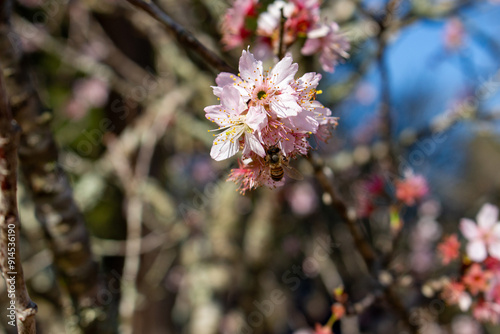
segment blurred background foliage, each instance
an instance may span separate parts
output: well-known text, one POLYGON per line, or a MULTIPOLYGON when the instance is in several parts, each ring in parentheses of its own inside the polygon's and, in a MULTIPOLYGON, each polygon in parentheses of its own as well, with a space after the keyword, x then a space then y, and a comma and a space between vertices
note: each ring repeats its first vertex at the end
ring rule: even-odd
MULTIPOLYGON (((19 0, 15 7, 14 26, 34 72, 39 93, 52 114, 52 128, 60 148, 62 166, 71 177, 75 197, 86 218, 92 237, 93 249, 106 279, 122 279, 127 226, 134 214, 129 211, 132 199, 139 199, 142 222, 140 257, 132 328, 134 333, 238 333, 261 302, 269 299, 275 289, 285 297, 262 322, 247 333, 291 333, 329 319, 333 289, 343 283, 352 301, 360 300, 374 287, 351 239, 315 179, 309 161, 295 161, 305 180, 287 183, 281 190, 259 189, 241 197, 233 184, 224 181, 235 161, 213 162, 208 153, 213 140, 202 108, 216 103, 210 87, 217 73, 192 52, 182 47, 157 21, 123 1, 19 0), (331 256, 317 258, 318 247, 331 256), (145 167, 146 173, 135 173, 145 167)), ((433 249, 443 231, 456 232, 459 217, 472 216, 485 200, 500 205, 498 168, 500 156, 498 137, 500 108, 500 6, 493 1, 464 1, 402 0, 396 11, 400 26, 382 39, 375 18, 383 14, 386 2, 375 0, 324 1, 321 15, 337 21, 352 41, 351 58, 322 80, 320 100, 341 119, 328 144, 313 143, 317 153, 334 173, 336 184, 354 205, 360 181, 377 174, 379 161, 389 149, 379 134, 382 91, 387 88, 393 129, 390 138, 398 167, 407 165, 428 178, 432 193, 424 203, 404 213, 406 237, 396 245, 392 244, 387 209, 392 200, 382 203, 375 214, 363 222, 373 244, 380 253, 390 252, 397 246, 394 267, 404 273, 418 274, 413 289, 402 284, 406 302, 417 307, 423 301, 418 292, 423 281, 443 274, 433 249)), ((32 213, 32 205, 21 186, 20 193, 24 239, 22 255, 32 297, 39 305, 38 323, 45 333, 74 332, 62 289, 58 288, 50 257, 32 213)), ((221 0, 157 1, 158 5, 211 49, 220 52, 220 19, 229 5, 221 0)), ((338 333, 402 333, 402 327, 382 301, 358 317, 348 317, 335 326, 338 333)), ((498 328, 481 329, 467 316, 456 316, 453 310, 435 312, 424 306, 428 321, 420 327, 422 333, 462 333, 463 324, 477 327, 477 332, 498 333, 498 328)), ((302 58, 292 49, 301 72, 321 70, 315 57, 302 58)), ((234 67, 241 52, 237 50, 221 55, 234 67)), ((118 313, 119 292, 108 299, 118 313)))

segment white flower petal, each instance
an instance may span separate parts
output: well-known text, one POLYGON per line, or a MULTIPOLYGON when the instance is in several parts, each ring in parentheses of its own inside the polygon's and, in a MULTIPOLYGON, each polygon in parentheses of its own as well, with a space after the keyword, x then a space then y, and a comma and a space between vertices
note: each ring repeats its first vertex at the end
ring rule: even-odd
POLYGON ((470 307, 472 303, 472 299, 470 295, 469 294, 464 292, 460 295, 458 305, 460 309, 462 312, 466 312, 470 307))
POLYGON ((297 101, 295 96, 288 94, 280 94, 282 95, 277 95, 272 98, 270 105, 271 110, 280 118, 286 118, 290 116, 295 116, 302 111, 302 107, 298 105, 297 101))
POLYGON ((214 160, 219 161, 224 160, 236 154, 239 150, 239 137, 242 135, 244 126, 239 126, 233 127, 219 134, 215 140, 210 153, 211 156, 214 160))
POLYGON ((491 233, 495 239, 500 240, 500 223, 496 223, 498 224, 495 224, 493 228, 491 229, 491 233))
POLYGON ((498 223, 492 228, 491 232, 488 249, 489 254, 493 257, 499 260, 500 260, 500 223, 498 223))
POLYGON ((242 55, 239 62, 239 68, 240 74, 242 79, 246 81, 252 85, 256 85, 262 83, 263 79, 263 73, 262 62, 256 60, 253 54, 248 51, 242 50, 242 55))
POLYGON ((213 106, 208 106, 204 108, 205 114, 206 112, 205 117, 213 122, 214 122, 221 127, 224 127, 230 125, 230 118, 228 118, 226 114, 222 111, 222 106, 220 105, 211 105, 213 106))
POLYGON ((262 145, 259 141, 253 134, 246 132, 245 133, 245 148, 243 152, 243 155, 247 155, 251 151, 255 152, 258 156, 264 157, 266 154, 264 149, 262 145))
POLYGON ((475 223, 475 222, 471 220, 466 218, 462 218, 459 225, 459 228, 462 233, 466 238, 470 240, 478 238, 480 235, 478 227, 475 223))
POLYGON ((470 242, 469 242, 466 247, 466 251, 468 256, 472 261, 477 262, 481 262, 485 260, 487 256, 487 252, 485 243, 481 240, 475 240, 470 242))
POLYGON ((491 204, 488 203, 484 204, 480 210, 477 215, 477 222, 480 227, 486 229, 490 229, 497 221, 498 216, 499 212, 498 213, 498 208, 491 204))
POLYGON ((307 35, 308 38, 313 39, 321 38, 327 36, 330 31, 330 27, 326 24, 321 24, 316 28, 309 31, 307 35))
POLYGON ((488 247, 488 251, 490 255, 496 259, 500 260, 500 240, 495 240, 495 242, 490 243, 488 247))

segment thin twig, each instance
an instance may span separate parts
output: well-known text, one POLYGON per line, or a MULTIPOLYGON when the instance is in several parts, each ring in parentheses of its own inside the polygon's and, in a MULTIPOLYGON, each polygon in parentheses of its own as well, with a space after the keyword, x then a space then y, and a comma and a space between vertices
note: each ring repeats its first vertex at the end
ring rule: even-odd
POLYGON ((160 8, 151 1, 133 0, 127 0, 128 2, 137 7, 142 9, 161 23, 173 33, 177 39, 179 43, 185 46, 195 52, 209 64, 216 69, 223 72, 236 72, 233 68, 226 63, 223 59, 207 48, 200 42, 188 31, 183 27, 177 23, 160 8))
MULTIPOLYGON (((9 314, 15 313, 18 333, 23 334, 32 334, 36 333, 35 315, 37 311, 37 305, 30 298, 26 288, 20 254, 19 244, 20 232, 20 223, 17 208, 17 199, 16 195, 17 185, 17 149, 19 144, 20 130, 14 125, 12 115, 7 100, 3 77, 0 74, 0 184, 0 265, 3 277, 6 283, 8 295, 11 301, 8 308, 12 307, 16 310, 9 314)), ((15 320, 11 318, 12 324, 15 320)))
MULTIPOLYGON (((372 271, 373 265, 378 259, 373 249, 361 232, 357 223, 356 215, 354 210, 350 210, 330 181, 324 170, 325 166, 309 155, 308 159, 314 168, 316 178, 325 191, 329 195, 331 205, 337 212, 343 221, 347 226, 350 233, 354 241, 356 247, 363 259, 370 273, 379 284, 383 286, 378 279, 377 274, 372 271)), ((417 333, 417 329, 410 321, 410 317, 404 305, 392 286, 387 286, 383 288, 385 299, 400 316, 412 333, 417 333)))
POLYGON ((171 103, 168 108, 158 112, 152 125, 143 135, 139 149, 135 170, 131 169, 123 148, 118 140, 111 141, 108 145, 111 162, 122 185, 127 199, 126 217, 127 223, 127 238, 125 248, 125 260, 122 279, 122 295, 119 308, 121 323, 121 333, 133 333, 133 316, 135 312, 138 294, 138 290, 136 285, 140 267, 142 243, 142 223, 144 204, 141 192, 141 186, 147 179, 156 144, 163 134, 171 119, 177 105, 182 102, 186 94, 183 94, 183 90, 177 90, 169 94, 171 103))
POLYGON ((341 200, 340 196, 329 180, 323 169, 325 167, 320 163, 310 156, 308 156, 308 159, 315 169, 315 175, 319 182, 323 187, 325 192, 330 196, 331 201, 331 205, 338 213, 343 221, 347 226, 351 235, 353 238, 356 246, 369 270, 372 266, 376 257, 374 250, 367 242, 358 226, 356 219, 355 211, 348 208, 344 201, 341 200))
POLYGON ((284 54, 284 37, 285 25, 286 19, 284 15, 284 10, 283 8, 281 9, 280 22, 279 42, 279 44, 278 55, 277 55, 280 60, 283 58, 284 54))

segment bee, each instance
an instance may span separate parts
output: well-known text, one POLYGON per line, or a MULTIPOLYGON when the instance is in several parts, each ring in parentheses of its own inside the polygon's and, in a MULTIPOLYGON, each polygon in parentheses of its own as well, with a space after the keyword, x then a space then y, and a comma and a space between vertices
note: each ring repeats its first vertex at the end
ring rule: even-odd
POLYGON ((265 161, 269 168, 270 175, 272 179, 277 182, 281 181, 285 174, 289 177, 296 180, 302 180, 303 177, 299 171, 292 167, 288 165, 288 160, 281 152, 280 148, 275 145, 268 147, 266 154, 265 161))

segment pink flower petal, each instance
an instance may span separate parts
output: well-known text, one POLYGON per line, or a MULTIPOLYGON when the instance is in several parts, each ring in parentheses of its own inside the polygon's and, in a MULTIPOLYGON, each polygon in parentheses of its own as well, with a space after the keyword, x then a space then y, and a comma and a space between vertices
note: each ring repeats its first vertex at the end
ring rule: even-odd
POLYGON ((241 96, 238 89, 232 86, 224 87, 220 97, 221 103, 226 111, 230 114, 238 115, 247 109, 247 105, 241 96))
POLYGON ((472 240, 478 238, 480 235, 479 230, 477 226, 474 221, 471 220, 466 218, 462 218, 460 222, 459 228, 462 233, 467 239, 472 240))
POLYGON ((223 87, 227 85, 233 85, 234 82, 240 82, 241 80, 240 78, 231 73, 225 72, 221 72, 216 78, 216 80, 215 80, 218 86, 223 87))
POLYGON ((466 247, 467 254, 470 259, 475 262, 481 262, 485 260, 487 256, 487 252, 485 243, 481 240, 476 240, 469 242, 466 247))
POLYGON ((318 121, 314 118, 314 114, 312 111, 306 110, 302 110, 297 116, 293 116, 289 118, 290 121, 294 128, 300 128, 302 132, 303 131, 316 133, 319 125, 318 121))
POLYGON ((255 131, 259 131, 264 127, 267 125, 267 114, 263 106, 256 106, 250 108, 247 114, 245 123, 251 128, 255 131))
POLYGON ((498 208, 495 206, 488 203, 487 203, 482 206, 482 207, 477 215, 477 222, 480 227, 485 229, 489 229, 493 227, 493 225, 497 222, 498 214, 498 208))
POLYGON ((322 43, 320 39, 312 39, 308 38, 305 43, 302 49, 301 48, 301 53, 304 55, 312 55, 319 51, 321 49, 322 45, 322 43))
POLYGON ((275 86, 277 90, 283 89, 285 86, 290 84, 298 70, 298 63, 293 63, 292 65, 293 59, 288 53, 284 58, 277 63, 271 71, 270 75, 271 75, 273 85, 275 86))

